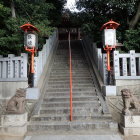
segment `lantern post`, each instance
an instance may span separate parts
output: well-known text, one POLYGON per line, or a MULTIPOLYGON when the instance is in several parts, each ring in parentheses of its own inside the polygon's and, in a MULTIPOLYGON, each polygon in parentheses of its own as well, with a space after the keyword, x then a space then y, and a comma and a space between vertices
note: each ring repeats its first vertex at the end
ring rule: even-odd
POLYGON ((24 44, 25 50, 31 53, 31 60, 30 64, 31 62, 30 70, 31 78, 30 76, 31 80, 31 84, 30 87, 34 87, 34 72, 35 74, 34 67, 34 57, 36 50, 37 52, 38 46, 38 37, 37 32, 39 32, 39 31, 36 27, 29 23, 25 24, 19 27, 24 31, 24 44))
POLYGON ((106 23, 102 26, 100 30, 103 30, 103 42, 104 50, 106 51, 107 55, 107 68, 108 74, 108 78, 107 82, 109 86, 110 84, 110 73, 111 69, 110 64, 110 54, 112 49, 115 48, 116 48, 116 30, 120 24, 116 22, 115 22, 112 20, 110 20, 110 21, 106 23))

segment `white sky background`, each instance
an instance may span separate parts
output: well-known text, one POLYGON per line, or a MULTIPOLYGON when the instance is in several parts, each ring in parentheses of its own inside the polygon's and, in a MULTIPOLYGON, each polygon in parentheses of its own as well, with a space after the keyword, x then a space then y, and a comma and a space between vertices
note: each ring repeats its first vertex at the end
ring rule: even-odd
POLYGON ((76 10, 76 6, 75 3, 76 5, 76 0, 67 0, 67 3, 65 7, 66 8, 70 9, 70 11, 75 12, 80 12, 77 8, 76 10))

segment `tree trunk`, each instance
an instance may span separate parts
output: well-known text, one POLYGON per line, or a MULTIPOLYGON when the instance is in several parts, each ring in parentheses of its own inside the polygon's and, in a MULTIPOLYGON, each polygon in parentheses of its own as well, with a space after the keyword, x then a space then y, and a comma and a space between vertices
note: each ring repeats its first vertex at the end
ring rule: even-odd
POLYGON ((12 17, 15 18, 16 18, 15 5, 13 0, 11 0, 11 9, 12 17))
POLYGON ((136 14, 135 15, 129 23, 129 29, 134 29, 140 18, 140 1, 138 7, 136 14))

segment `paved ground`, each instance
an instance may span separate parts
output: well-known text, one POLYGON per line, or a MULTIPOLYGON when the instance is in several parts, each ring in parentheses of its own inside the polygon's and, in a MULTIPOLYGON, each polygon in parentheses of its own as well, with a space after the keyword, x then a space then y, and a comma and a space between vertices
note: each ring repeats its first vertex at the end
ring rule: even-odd
POLYGON ((0 136, 0 140, 140 140, 140 136, 130 136, 123 138, 120 137, 122 136, 114 136, 116 135, 112 136, 114 135, 110 136, 106 135, 107 136, 99 135, 101 136, 97 135, 69 135, 71 136, 65 135, 64 136, 58 135, 54 135, 56 136, 50 135, 42 135, 38 136, 28 136, 24 138, 22 137, 12 137, 4 136, 0 136))
MULTIPOLYGON (((64 135, 61 133, 57 135, 57 134, 55 135, 51 134, 51 133, 47 135, 48 134, 44 135, 43 134, 38 135, 38 134, 35 136, 26 136, 25 138, 21 137, 12 137, 0 136, 0 140, 140 140, 140 136, 132 136, 124 137, 120 134, 116 135, 115 134, 109 135, 108 134, 104 135, 99 135, 96 133, 90 132, 92 133, 85 134, 87 135, 81 135, 84 133, 80 133, 76 135, 77 134, 72 135, 74 134, 64 134, 64 135)), ((110 108, 110 110, 112 114, 114 120, 118 122, 120 121, 120 112, 122 109, 122 105, 121 107, 118 101, 119 100, 114 99, 114 102, 112 99, 110 104, 109 102, 110 108)))
POLYGON ((39 136, 31 136, 33 137, 29 136, 24 139, 27 140, 122 140, 122 138, 120 136, 116 135, 108 136, 107 134, 106 136, 102 135, 65 135, 63 136, 59 135, 51 136, 53 135, 48 135, 44 136, 46 135, 43 135, 39 136))
POLYGON ((18 137, 6 136, 0 136, 0 140, 24 140, 24 137, 18 137))
POLYGON ((125 137, 124 140, 140 140, 140 136, 127 136, 129 137, 125 137))

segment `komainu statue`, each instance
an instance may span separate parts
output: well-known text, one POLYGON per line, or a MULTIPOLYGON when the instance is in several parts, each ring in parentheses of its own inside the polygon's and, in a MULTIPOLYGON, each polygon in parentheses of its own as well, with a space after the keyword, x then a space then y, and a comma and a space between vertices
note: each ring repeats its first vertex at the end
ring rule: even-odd
POLYGON ((138 100, 129 89, 122 89, 121 92, 123 103, 124 107, 122 111, 123 114, 126 115, 132 115, 133 113, 134 112, 130 111, 130 109, 134 109, 138 111, 139 113, 140 105, 140 101, 138 101, 138 100))
POLYGON ((21 88, 16 90, 16 94, 9 100, 6 108, 6 113, 11 114, 21 114, 25 112, 25 103, 26 93, 26 89, 21 88))

